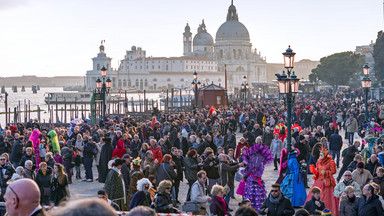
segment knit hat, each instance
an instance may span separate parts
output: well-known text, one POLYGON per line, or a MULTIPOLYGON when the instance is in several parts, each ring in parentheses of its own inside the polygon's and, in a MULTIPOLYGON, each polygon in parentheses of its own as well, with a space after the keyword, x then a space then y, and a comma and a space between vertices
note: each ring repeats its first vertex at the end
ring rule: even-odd
POLYGON ((131 157, 130 156, 129 154, 128 154, 124 154, 122 158, 124 160, 131 157))
POLYGON ((329 216, 331 216, 331 211, 328 209, 324 209, 321 213, 322 216, 324 215, 329 216))
POLYGON ((365 166, 363 162, 359 162, 358 164, 357 162, 357 168, 364 168, 364 166, 365 166))
POLYGON ((119 158, 117 158, 116 160, 115 158, 114 165, 115 167, 123 164, 124 162, 125 161, 119 158))

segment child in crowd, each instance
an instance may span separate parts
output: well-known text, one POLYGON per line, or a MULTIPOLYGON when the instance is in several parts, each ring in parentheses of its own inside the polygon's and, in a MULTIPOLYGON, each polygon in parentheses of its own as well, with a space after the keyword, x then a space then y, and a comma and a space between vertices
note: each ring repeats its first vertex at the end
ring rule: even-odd
POLYGON ((81 169, 80 171, 81 159, 80 150, 78 149, 76 149, 76 155, 74 160, 75 164, 76 174, 76 179, 81 179, 81 169))
POLYGON ((63 158, 60 154, 58 150, 54 150, 53 153, 54 151, 54 156, 53 157, 56 163, 57 163, 63 164, 63 158))
POLYGON ((312 199, 307 201, 304 206, 304 210, 305 208, 310 214, 311 215, 321 215, 321 211, 325 209, 325 205, 323 201, 320 200, 321 190, 320 188, 315 186, 316 187, 313 187, 311 191, 312 195, 312 199))

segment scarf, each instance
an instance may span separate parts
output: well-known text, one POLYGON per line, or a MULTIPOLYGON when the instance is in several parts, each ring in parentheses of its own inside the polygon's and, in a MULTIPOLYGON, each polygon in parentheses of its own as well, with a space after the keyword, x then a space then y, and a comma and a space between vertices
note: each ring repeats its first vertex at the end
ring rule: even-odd
POLYGON ((356 197, 354 194, 352 198, 350 198, 347 194, 347 197, 350 203, 354 203, 356 198, 356 197))
POLYGON ((273 196, 271 195, 269 195, 269 199, 271 203, 276 204, 282 199, 282 194, 281 192, 277 198, 273 198, 273 196))
POLYGON ((227 207, 227 205, 224 199, 220 197, 216 196, 215 197, 219 202, 221 207, 224 212, 224 215, 226 215, 227 211, 226 213, 227 207))
POLYGON ((48 171, 42 171, 43 175, 45 176, 47 172, 48 171))
POLYGON ((344 183, 346 187, 350 185, 353 181, 352 179, 348 181, 344 180, 343 183, 344 183))

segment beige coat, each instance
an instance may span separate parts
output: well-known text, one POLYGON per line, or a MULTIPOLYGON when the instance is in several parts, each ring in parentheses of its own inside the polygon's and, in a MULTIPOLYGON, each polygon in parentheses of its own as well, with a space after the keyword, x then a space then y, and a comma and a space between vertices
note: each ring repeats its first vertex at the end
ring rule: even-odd
POLYGON ((352 178, 355 182, 359 184, 360 188, 362 188, 369 180, 373 180, 373 176, 372 175, 368 170, 364 169, 362 175, 357 169, 352 172, 352 178))

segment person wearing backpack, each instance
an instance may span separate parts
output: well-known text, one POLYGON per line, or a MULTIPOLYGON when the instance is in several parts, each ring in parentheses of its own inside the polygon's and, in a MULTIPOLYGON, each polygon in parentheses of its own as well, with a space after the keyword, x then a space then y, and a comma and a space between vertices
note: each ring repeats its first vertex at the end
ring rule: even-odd
POLYGON ((89 141, 87 136, 85 136, 83 137, 84 147, 83 155, 84 159, 84 166, 86 173, 85 172, 86 176, 84 180, 82 181, 93 182, 93 177, 92 166, 93 158, 97 153, 97 149, 96 144, 90 140, 89 141))
POLYGON ((68 184, 71 184, 72 182, 72 177, 71 166, 73 155, 73 150, 71 145, 71 141, 70 143, 69 141, 65 147, 61 149, 61 154, 63 158, 63 164, 65 168, 65 172, 67 173, 68 177, 68 184))

